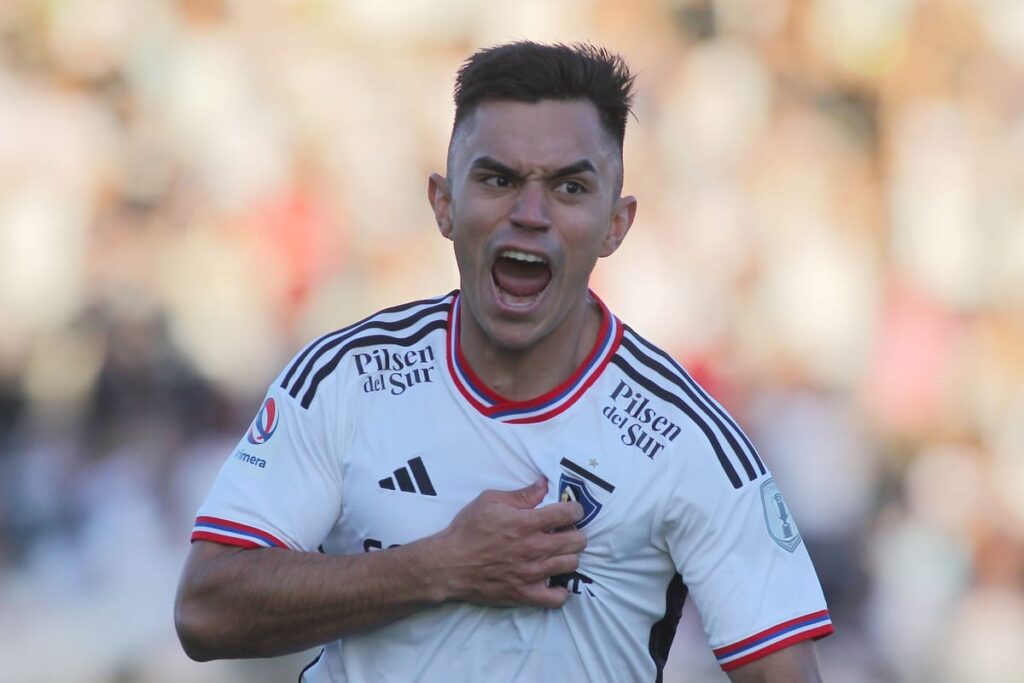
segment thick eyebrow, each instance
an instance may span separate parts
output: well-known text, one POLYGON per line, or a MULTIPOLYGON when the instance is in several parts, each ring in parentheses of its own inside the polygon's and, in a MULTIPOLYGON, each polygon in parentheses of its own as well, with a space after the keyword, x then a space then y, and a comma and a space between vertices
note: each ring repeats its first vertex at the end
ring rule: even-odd
POLYGON ((581 174, 589 172, 596 175, 597 171, 592 162, 586 159, 581 160, 558 169, 549 178, 553 180, 581 174))
POLYGON ((514 169, 488 156, 481 156, 473 160, 470 167, 471 171, 480 169, 493 172, 513 179, 520 182, 522 175, 514 169))
MULTIPOLYGON (((482 169, 503 175, 520 182, 523 177, 520 172, 488 156, 482 156, 475 159, 470 166, 471 170, 482 169)), ((556 170, 548 176, 547 180, 553 180, 588 172, 596 174, 596 168, 590 160, 583 159, 560 168, 556 170)))

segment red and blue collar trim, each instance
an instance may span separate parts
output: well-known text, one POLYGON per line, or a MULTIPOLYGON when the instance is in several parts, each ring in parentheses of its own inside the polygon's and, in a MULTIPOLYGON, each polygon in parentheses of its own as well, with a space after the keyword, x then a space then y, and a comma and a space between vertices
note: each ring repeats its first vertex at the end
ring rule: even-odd
POLYGON ((595 344, 585 360, 566 381, 543 395, 526 401, 512 401, 501 396, 492 390, 476 375, 463 355, 459 342, 459 327, 461 308, 461 296, 457 294, 453 300, 449 315, 447 337, 447 357, 450 374, 457 389, 470 404, 485 416, 510 424, 536 423, 547 420, 563 412, 576 402, 598 378, 618 348, 623 332, 622 324, 592 291, 589 295, 597 302, 602 314, 602 320, 595 344))

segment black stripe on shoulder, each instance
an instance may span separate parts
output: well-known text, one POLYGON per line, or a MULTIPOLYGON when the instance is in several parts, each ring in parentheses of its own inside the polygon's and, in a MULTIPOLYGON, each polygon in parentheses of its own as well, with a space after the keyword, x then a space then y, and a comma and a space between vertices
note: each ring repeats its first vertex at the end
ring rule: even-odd
POLYGON ((675 370, 678 376, 691 387, 697 394, 703 398, 703 403, 707 406, 729 425, 747 447, 761 474, 766 474, 766 469, 756 449, 744 432, 728 413, 722 409, 710 395, 687 373, 685 369, 668 354, 641 336, 628 326, 624 325, 624 329, 637 341, 651 352, 662 358, 669 366, 675 370))
POLYGON ((346 327, 325 334, 309 344, 295 360, 289 368, 280 385, 281 389, 287 389, 292 378, 306 359, 308 355, 324 341, 347 333, 356 329, 375 318, 384 314, 399 313, 420 306, 437 303, 452 296, 454 291, 442 296, 415 301, 384 309, 346 327))
MULTIPOLYGON (((302 371, 291 385, 289 392, 293 397, 298 395, 319 360, 330 351, 353 337, 374 330, 393 332, 403 331, 428 316, 445 313, 443 320, 446 322, 450 303, 446 301, 420 309, 412 314, 400 319, 391 321, 378 321, 374 318, 358 326, 323 343, 306 361, 302 371)), ((282 382, 282 388, 288 389, 287 383, 282 382)))
POLYGON ((690 418, 692 422, 698 426, 711 444, 722 467, 734 488, 740 488, 743 484, 738 474, 722 448, 721 444, 709 426, 693 409, 676 395, 655 383, 631 366, 629 362, 622 356, 621 349, 610 361, 617 366, 631 379, 650 393, 673 405, 690 418))
POLYGON ((745 443, 749 446, 762 475, 767 472, 752 446, 740 429, 723 411, 719 413, 710 409, 716 405, 695 383, 691 386, 669 368, 643 352, 631 341, 640 337, 630 330, 630 334, 622 337, 622 345, 642 364, 676 386, 688 396, 690 400, 706 414, 723 434, 740 461, 748 477, 752 481, 758 477, 745 451, 736 440, 733 430, 741 435, 745 443), (727 428, 720 417, 727 419, 732 429, 727 428))
MULTIPOLYGON (((337 367, 345 355, 353 349, 380 344, 386 344, 405 347, 415 344, 434 331, 447 329, 447 318, 441 318, 428 323, 408 337, 396 337, 389 335, 374 335, 360 336, 346 344, 334 354, 334 356, 317 371, 301 400, 301 406, 308 409, 321 382, 329 376, 337 367)), ((292 390, 291 395, 296 398, 301 384, 297 384, 292 390)))

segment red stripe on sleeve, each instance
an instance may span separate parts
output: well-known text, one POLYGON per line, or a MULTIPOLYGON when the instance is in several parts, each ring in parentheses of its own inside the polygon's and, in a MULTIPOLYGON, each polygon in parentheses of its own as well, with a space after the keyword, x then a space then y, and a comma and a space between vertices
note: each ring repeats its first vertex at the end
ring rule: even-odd
POLYGON ((802 641, 810 639, 817 640, 833 633, 833 626, 829 623, 817 628, 799 633, 774 643, 762 649, 753 652, 737 659, 721 665, 722 671, 730 671, 737 668, 802 641))
POLYGON ((251 549, 264 547, 252 541, 229 536, 225 536, 205 531, 193 531, 191 537, 192 542, 199 540, 205 541, 209 541, 221 544, 235 546, 247 549, 251 549))
POLYGON ((713 650, 714 655, 717 657, 727 656, 739 650, 752 643, 763 639, 797 624, 813 621, 819 618, 828 616, 828 610, 822 610, 820 611, 794 618, 771 627, 748 637, 742 640, 713 650))
POLYGON ((261 538, 272 544, 282 548, 288 548, 286 544, 275 536, 261 529, 251 526, 219 518, 207 516, 200 516, 196 518, 196 525, 205 523, 222 526, 238 531, 242 533, 247 533, 261 538))

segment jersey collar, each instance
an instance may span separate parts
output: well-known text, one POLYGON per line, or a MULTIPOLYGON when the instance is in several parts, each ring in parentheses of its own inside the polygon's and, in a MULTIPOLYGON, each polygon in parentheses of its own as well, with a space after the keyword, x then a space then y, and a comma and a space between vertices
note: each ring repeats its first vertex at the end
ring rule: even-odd
POLYGON ((459 342, 459 327, 461 307, 461 295, 457 293, 450 308, 447 331, 447 356, 449 372, 458 391, 474 408, 487 417, 511 424, 535 423, 547 420, 563 412, 576 402, 598 378, 618 348, 622 335, 622 324, 609 310, 602 300, 591 291, 590 295, 597 302, 602 314, 602 320, 595 344, 584 361, 565 382, 539 397, 523 401, 512 401, 501 396, 489 388, 474 372, 464 357, 459 342))

